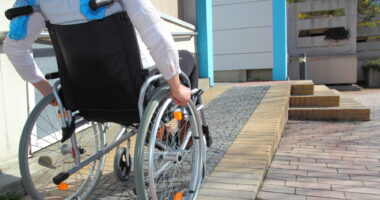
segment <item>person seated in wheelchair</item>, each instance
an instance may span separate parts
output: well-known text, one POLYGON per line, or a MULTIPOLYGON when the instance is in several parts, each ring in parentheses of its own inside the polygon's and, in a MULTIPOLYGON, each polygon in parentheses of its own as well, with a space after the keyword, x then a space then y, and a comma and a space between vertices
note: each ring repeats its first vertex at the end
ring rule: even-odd
POLYGON ((191 89, 181 83, 179 74, 183 71, 190 78, 192 89, 198 86, 198 70, 191 52, 177 50, 172 37, 150 0, 120 0, 92 11, 89 5, 89 0, 36 0, 34 6, 39 6, 41 11, 33 13, 27 17, 24 35, 19 35, 20 30, 12 32, 12 28, 17 29, 22 28, 11 24, 11 30, 4 43, 4 51, 21 77, 38 89, 42 95, 46 96, 52 92, 52 88, 45 78, 31 55, 29 50, 42 31, 47 27, 51 37, 57 59, 64 104, 66 109, 73 110, 79 110, 87 119, 97 121, 107 121, 131 124, 139 121, 137 103, 140 89, 147 75, 141 68, 147 68, 156 67, 170 86, 170 94, 178 105, 185 105, 191 98, 191 89))
POLYGON ((25 124, 20 142, 19 154, 21 175, 26 191, 35 199, 84 199, 89 198, 100 178, 105 162, 105 154, 117 147, 114 162, 115 177, 124 182, 128 179, 131 165, 129 138, 137 134, 134 155, 134 174, 136 194, 139 199, 186 199, 195 199, 206 174, 206 149, 211 143, 200 97, 201 90, 189 90, 198 86, 198 70, 191 52, 177 50, 173 39, 150 0, 120 0, 94 10, 90 9, 89 0, 16 0, 16 6, 24 6, 31 2, 41 10, 11 21, 11 29, 4 43, 4 51, 22 78, 35 86, 45 98, 37 103, 25 124), (52 88, 36 64, 29 50, 45 27, 48 29, 57 60, 59 79, 52 88), (111 143, 107 143, 104 135, 108 128, 107 121, 123 125, 119 133, 111 143), (162 74, 158 75, 152 70, 142 69, 156 67, 162 74), (144 84, 162 75, 163 79, 158 79, 147 86, 144 84), (147 105, 141 109, 141 98, 147 105), (119 148, 126 141, 127 147, 119 148), (184 78, 182 71, 189 77, 184 78), (66 134, 65 130, 69 130, 70 134, 66 134), (45 136, 52 140, 44 140, 45 136))

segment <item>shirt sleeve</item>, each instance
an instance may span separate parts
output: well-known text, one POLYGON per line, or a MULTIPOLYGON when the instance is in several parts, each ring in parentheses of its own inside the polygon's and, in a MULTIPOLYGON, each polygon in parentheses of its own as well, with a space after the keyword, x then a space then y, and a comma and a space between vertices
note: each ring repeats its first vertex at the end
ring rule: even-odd
POLYGON ((178 75, 181 71, 179 65, 179 60, 178 51, 175 46, 175 43, 170 33, 165 26, 164 22, 159 15, 157 11, 149 0, 124 0, 125 9, 127 12, 132 23, 140 34, 141 38, 147 47, 155 62, 157 67, 160 71, 165 79, 167 80, 171 79, 174 75, 178 75))
POLYGON ((31 14, 29 18, 27 29, 27 34, 25 39, 19 40, 15 40, 11 39, 7 36, 4 42, 3 48, 5 53, 8 57, 11 62, 18 73, 24 80, 33 83, 38 82, 44 79, 43 74, 38 67, 34 60, 30 51, 32 45, 41 33, 45 26, 45 20, 41 13, 36 12, 31 14))

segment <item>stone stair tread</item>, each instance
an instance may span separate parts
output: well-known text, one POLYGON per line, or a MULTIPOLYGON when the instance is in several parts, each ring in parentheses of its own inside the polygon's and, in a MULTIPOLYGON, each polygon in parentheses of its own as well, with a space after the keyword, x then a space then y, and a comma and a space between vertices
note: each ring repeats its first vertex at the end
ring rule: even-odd
POLYGON ((369 107, 363 105, 357 101, 351 98, 346 96, 342 93, 334 89, 332 89, 332 93, 333 92, 338 95, 340 96, 341 107, 345 108, 349 108, 348 109, 353 107, 364 108, 369 109, 369 107))
POLYGON ((340 107, 342 106, 336 107, 309 107, 311 106, 307 107, 308 106, 300 107, 293 107, 288 109, 291 110, 337 110, 354 109, 369 109, 369 108, 359 105, 353 105, 355 106, 345 107, 340 107))
POLYGON ((302 106, 292 107, 288 109, 293 110, 304 110, 309 109, 307 110, 320 109, 329 110, 333 110, 340 109, 338 110, 347 109, 369 109, 369 108, 350 98, 342 96, 340 96, 340 106, 328 107, 318 107, 302 106))
POLYGON ((327 86, 323 85, 315 85, 314 88, 314 94, 312 95, 292 95, 291 98, 294 97, 320 97, 324 96, 326 97, 330 97, 341 96, 334 91, 328 88, 327 86))
MULTIPOLYGON (((322 85, 319 85, 315 86, 315 95, 313 96, 317 96, 323 93, 327 93, 327 92, 332 96, 339 96, 340 98, 340 106, 328 107, 317 107, 303 106, 299 106, 290 108, 288 109, 296 110, 300 110, 307 109, 311 110, 316 109, 336 110, 337 109, 369 109, 369 108, 361 104, 353 99, 348 97, 344 95, 340 92, 334 89, 330 89, 326 86, 322 85)), ((300 96, 311 96, 309 95, 302 95, 300 96)), ((298 98, 300 95, 297 95, 298 98)))
POLYGON ((290 98, 290 105, 292 108, 295 107, 334 107, 339 106, 340 102, 340 95, 339 95, 324 85, 315 85, 313 89, 313 94, 293 94, 290 98))
POLYGON ((311 80, 296 80, 298 81, 294 81, 292 84, 292 86, 295 85, 314 85, 313 81, 311 80))
POLYGON ((314 95, 299 95, 291 97, 291 102, 299 101, 306 99, 304 98, 315 100, 318 98, 324 98, 333 100, 339 98, 339 104, 335 105, 327 106, 310 106, 299 104, 302 106, 292 106, 289 110, 289 119, 308 120, 345 120, 366 121, 370 120, 370 109, 362 104, 334 89, 330 89, 323 85, 318 85, 314 87, 314 95), (317 96, 322 94, 327 95, 332 95, 330 96, 317 96))
POLYGON ((293 81, 291 84, 291 94, 294 95, 312 95, 314 92, 314 84, 312 80, 301 80, 299 81, 293 81))

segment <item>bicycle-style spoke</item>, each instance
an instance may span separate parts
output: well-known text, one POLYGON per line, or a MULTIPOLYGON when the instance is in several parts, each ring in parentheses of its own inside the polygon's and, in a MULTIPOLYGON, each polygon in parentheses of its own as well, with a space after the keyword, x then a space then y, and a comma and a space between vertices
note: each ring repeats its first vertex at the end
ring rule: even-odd
MULTIPOLYGON (((62 172, 67 172, 74 167, 74 154, 70 139, 61 144, 60 138, 62 134, 61 125, 57 114, 58 112, 56 108, 52 107, 45 100, 45 105, 39 103, 29 117, 34 119, 29 121, 32 123, 27 123, 23 133, 26 137, 20 143, 23 148, 20 153, 27 154, 25 165, 20 166, 23 171, 23 178, 24 184, 26 183, 28 192, 34 199, 46 199, 58 197, 62 199, 71 198, 75 196, 79 198, 89 195, 91 191, 100 177, 101 167, 104 164, 103 159, 98 159, 88 164, 73 174, 67 179, 62 182, 63 185, 59 187, 53 183, 53 178, 62 172), (29 154, 29 149, 32 149, 31 154, 29 154)), ((104 142, 102 138, 103 131, 97 126, 92 128, 89 123, 76 127, 74 135, 78 138, 77 145, 79 148, 85 150, 80 152, 82 161, 93 155, 104 146, 104 142)), ((47 97, 52 98, 52 95, 47 97)))
POLYGON ((146 168, 146 175, 149 182, 146 191, 148 198, 156 198, 160 200, 172 200, 180 192, 184 199, 188 197, 192 198, 193 193, 188 193, 189 189, 194 189, 192 183, 201 183, 194 179, 201 176, 193 174, 195 166, 198 174, 201 166, 195 163, 200 163, 200 140, 195 138, 199 138, 199 134, 197 131, 193 114, 194 111, 189 108, 176 108, 170 109, 163 103, 162 107, 157 109, 149 123, 148 136, 147 142, 155 138, 156 143, 147 143, 143 155, 147 157, 144 161, 144 168, 146 168), (170 116, 173 114, 173 110, 182 110, 189 111, 181 113, 185 116, 176 119, 170 116), (156 130, 152 129, 157 122, 156 130), (162 109, 168 109, 168 111, 162 112, 162 109))

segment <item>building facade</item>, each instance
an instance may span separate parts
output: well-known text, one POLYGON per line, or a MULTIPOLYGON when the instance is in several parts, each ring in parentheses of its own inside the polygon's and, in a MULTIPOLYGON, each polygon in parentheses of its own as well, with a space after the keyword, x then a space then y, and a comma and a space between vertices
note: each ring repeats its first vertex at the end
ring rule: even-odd
MULTIPOLYGON (((358 81, 364 81, 364 72, 361 67, 367 61, 379 58, 380 56, 380 15, 376 16, 369 21, 364 21, 364 16, 358 15, 357 38, 357 49, 358 63, 357 67, 358 71, 358 81)), ((380 1, 378 3, 380 6, 380 1)))
POLYGON ((289 73, 289 77, 296 80, 300 78, 299 62, 299 58, 306 54, 307 58, 307 71, 306 78, 312 80, 318 84, 336 84, 357 83, 357 71, 356 39, 357 33, 356 29, 357 15, 357 7, 356 0, 300 0, 298 1, 289 1, 288 6, 288 33, 289 73))
POLYGON ((286 29, 286 1, 270 0, 213 0, 213 27, 214 47, 214 59, 215 81, 236 82, 260 80, 285 80, 287 76, 286 29))

